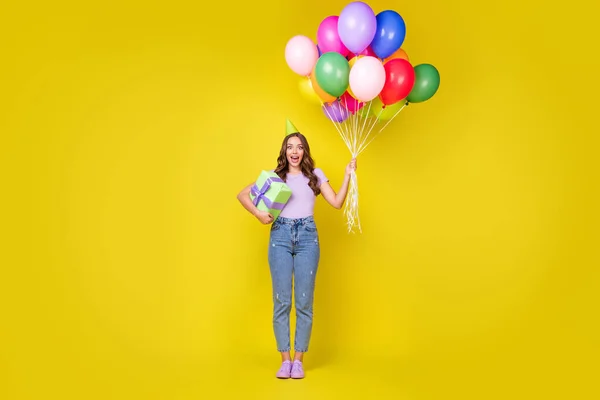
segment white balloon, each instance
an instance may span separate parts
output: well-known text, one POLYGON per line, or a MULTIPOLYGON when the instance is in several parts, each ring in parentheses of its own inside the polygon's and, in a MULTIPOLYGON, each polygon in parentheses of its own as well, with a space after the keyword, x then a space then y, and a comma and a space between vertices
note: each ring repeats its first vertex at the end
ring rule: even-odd
POLYGON ((370 101, 379 95, 385 84, 386 77, 386 73, 382 63, 379 59, 371 56, 361 56, 356 61, 350 71, 349 78, 349 86, 355 98, 362 102, 366 102, 370 101))

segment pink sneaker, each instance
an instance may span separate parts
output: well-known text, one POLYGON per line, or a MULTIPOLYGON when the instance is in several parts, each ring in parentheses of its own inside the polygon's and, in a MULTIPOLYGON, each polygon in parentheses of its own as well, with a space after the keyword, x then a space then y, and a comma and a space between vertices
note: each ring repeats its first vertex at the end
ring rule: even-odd
POLYGON ((302 367, 302 362, 298 360, 295 360, 292 365, 291 374, 291 378, 296 379, 300 379, 304 378, 304 371, 302 367))
POLYGON ((287 361, 283 361, 281 366, 276 375, 277 378, 281 379, 285 379, 290 378, 291 374, 291 369, 292 365, 290 361, 286 360, 287 361))

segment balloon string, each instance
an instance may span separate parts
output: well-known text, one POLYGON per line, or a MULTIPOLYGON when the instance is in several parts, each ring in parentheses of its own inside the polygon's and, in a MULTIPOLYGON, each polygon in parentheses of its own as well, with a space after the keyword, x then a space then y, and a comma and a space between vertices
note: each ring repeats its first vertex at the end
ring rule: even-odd
POLYGON ((345 142, 346 146, 350 146, 350 139, 349 135, 348 128, 344 122, 345 121, 339 122, 335 121, 336 124, 340 127, 340 131, 345 142))
MULTIPOLYGON (((381 129, 371 136, 374 128, 379 122, 384 109, 382 108, 374 119, 372 123, 368 122, 372 105, 372 101, 367 102, 368 106, 366 114, 358 115, 358 112, 351 113, 348 107, 347 95, 343 97, 344 112, 349 112, 350 114, 344 121, 339 122, 333 117, 334 115, 321 99, 321 104, 325 112, 342 138, 344 142, 354 158, 358 157, 368 146, 392 121, 409 103, 404 104, 381 129), (360 119, 363 118, 362 125, 360 119)), ((362 231, 359 214, 359 204, 358 181, 356 173, 352 170, 347 197, 344 208, 344 213, 346 217, 348 230, 351 234, 354 230, 362 231)), ((360 101, 354 98, 349 101, 355 101, 355 109, 357 109, 360 101)), ((341 106, 341 99, 338 99, 339 105, 341 106)))
MULTIPOLYGON (((354 113, 350 122, 351 122, 353 135, 353 142, 352 155, 353 157, 356 151, 356 141, 358 132, 357 131, 356 121, 357 119, 357 115, 358 114, 354 113)), ((356 99, 354 99, 355 103, 355 107, 357 105, 356 103, 356 99)))
POLYGON ((327 115, 332 122, 334 126, 348 147, 349 145, 348 141, 341 129, 341 123, 339 127, 338 126, 336 123, 336 122, 332 116, 329 112, 327 106, 326 107, 321 99, 321 104, 327 115))
MULTIPOLYGON (((344 207, 344 213, 346 217, 348 230, 350 234, 356 228, 362 232, 358 210, 358 185, 356 175, 352 170, 347 197, 344 207)), ((355 113, 350 113, 350 115, 345 119, 343 124, 339 124, 345 128, 346 136, 346 144, 354 159, 359 145, 358 140, 358 115, 355 113)), ((348 108, 348 101, 345 95, 343 104, 346 112, 350 112, 348 108)), ((357 101, 355 98, 349 101, 357 101)), ((359 105, 355 104, 355 109, 359 105)))
MULTIPOLYGON (((350 144, 349 150, 354 158, 355 157, 357 146, 356 140, 357 134, 357 128, 356 124, 357 114, 350 112, 348 106, 347 98, 345 95, 344 100, 344 105, 346 109, 350 114, 346 122, 350 144)), ((357 105, 356 102, 357 100, 353 98, 353 99, 349 101, 355 101, 355 109, 357 105)))
POLYGON ((361 143, 361 145, 358 150, 357 155, 361 154, 367 146, 368 144, 369 143, 365 144, 366 141, 369 137, 374 127, 377 123, 379 120, 380 116, 383 111, 383 109, 382 109, 374 120, 372 124, 371 124, 368 132, 361 143))
MULTIPOLYGON (((349 116, 347 121, 347 125, 348 127, 351 146, 350 150, 351 154, 354 154, 355 141, 356 131, 354 125, 354 120, 356 116, 356 115, 350 112, 348 108, 348 107, 345 108, 349 111, 349 116)), ((346 106, 348 105, 347 101, 345 96, 345 101, 346 106)))
POLYGON ((363 124, 361 130, 361 132, 363 132, 365 131, 365 127, 368 119, 368 116, 370 113, 372 102, 373 101, 369 101, 368 104, 368 109, 366 114, 363 114, 364 118, 363 120, 363 124))
MULTIPOLYGON (((350 125, 347 121, 349 117, 351 116, 347 115, 343 122, 343 126, 345 130, 346 136, 348 138, 347 143, 348 141, 347 146, 350 147, 352 146, 352 142, 351 129, 350 125)), ((344 103, 343 107, 345 113, 350 113, 347 106, 347 101, 345 95, 344 97, 344 103)))
MULTIPOLYGON (((325 104, 321 98, 319 98, 322 107, 330 120, 333 124, 336 129, 345 143, 348 145, 348 141, 347 137, 343 131, 341 123, 337 122, 333 117, 332 119, 332 114, 329 113, 328 108, 325 104)), ((310 76, 308 76, 310 87, 314 90, 312 86, 312 81, 310 81, 310 76)))
MULTIPOLYGON (((366 138, 364 135, 365 133, 365 129, 367 122, 369 118, 368 116, 370 112, 372 103, 371 101, 364 103, 368 103, 367 112, 368 113, 359 115, 358 113, 355 114, 354 123, 354 127, 356 134, 354 141, 354 145, 352 151, 353 158, 358 156, 358 151, 362 144, 366 138), (361 125, 361 115, 362 117, 362 128, 361 125)), ((359 102, 358 99, 354 101, 359 102)), ((358 109, 358 103, 357 106, 358 109)))
MULTIPOLYGON (((359 154, 376 138, 391 122, 407 105, 409 103, 405 103, 390 119, 366 144, 360 149, 359 154)), ((380 112, 380 115, 383 110, 383 108, 380 112)))
POLYGON ((355 100, 356 104, 355 103, 356 107, 357 110, 355 114, 354 124, 356 135, 357 133, 357 143, 355 144, 354 155, 355 156, 358 149, 358 145, 361 138, 362 134, 363 131, 358 128, 360 127, 359 120, 360 118, 358 114, 358 107, 360 103, 358 100, 355 100))
POLYGON ((352 170, 350 183, 346 202, 344 208, 344 213, 347 219, 348 232, 352 233, 353 229, 356 228, 362 233, 358 209, 359 203, 359 198, 357 177, 356 173, 352 170))
MULTIPOLYGON (((359 115, 355 110, 349 117, 347 121, 349 132, 350 143, 351 145, 349 149, 353 157, 355 157, 359 145, 358 141, 360 137, 359 124, 359 115)), ((354 101, 354 109, 357 109, 359 101, 353 97, 350 101, 354 101)), ((344 101, 345 108, 348 109, 348 104, 345 96, 344 101)))
POLYGON ((389 123, 391 123, 398 114, 407 106, 408 106, 408 102, 406 102, 390 119, 379 131, 378 133, 379 133, 385 129, 389 123))
POLYGON ((344 96, 344 106, 348 113, 350 113, 346 121, 346 124, 348 129, 350 141, 350 145, 349 149, 352 155, 354 154, 355 138, 355 132, 353 124, 354 116, 349 110, 348 107, 347 98, 348 97, 344 96))
POLYGON ((361 133, 358 128, 358 116, 359 115, 355 114, 355 118, 353 119, 354 135, 354 144, 352 152, 353 157, 355 157, 358 149, 359 143, 361 137, 361 133))
MULTIPOLYGON (((360 136, 359 134, 358 145, 356 150, 357 156, 359 151, 359 150, 362 145, 367 138, 365 127, 366 127, 366 123, 368 119, 368 117, 364 117, 364 121, 360 130, 359 128, 360 136)), ((370 108, 371 102, 369 102, 369 111, 370 113, 370 108)))

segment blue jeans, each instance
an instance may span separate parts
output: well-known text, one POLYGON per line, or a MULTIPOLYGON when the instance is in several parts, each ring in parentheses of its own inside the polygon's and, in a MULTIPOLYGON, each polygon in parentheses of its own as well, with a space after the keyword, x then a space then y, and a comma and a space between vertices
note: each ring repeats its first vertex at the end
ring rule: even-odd
POLYGON ((318 234, 314 219, 310 216, 305 218, 293 219, 278 217, 271 227, 268 256, 271 274, 273 291, 273 326, 278 352, 285 352, 290 351, 290 316, 292 296, 292 279, 294 284, 296 316, 296 328, 294 346, 295 352, 307 352, 311 336, 313 319, 313 305, 315 282, 320 255, 320 250, 318 234))

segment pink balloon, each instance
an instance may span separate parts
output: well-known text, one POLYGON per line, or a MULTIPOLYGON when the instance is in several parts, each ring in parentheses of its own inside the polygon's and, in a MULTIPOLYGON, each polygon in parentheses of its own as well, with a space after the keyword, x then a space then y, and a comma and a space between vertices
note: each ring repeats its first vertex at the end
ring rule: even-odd
POLYGON ((339 16, 327 16, 321 23, 318 28, 317 35, 317 43, 322 53, 331 52, 337 52, 344 56, 345 56, 350 52, 344 45, 339 37, 338 30, 338 24, 339 16))
POLYGON ((285 60, 292 71, 303 76, 309 76, 319 57, 318 50, 313 41, 309 38, 303 35, 296 35, 287 42, 285 50, 285 60))
POLYGON ((352 92, 357 99, 364 102, 372 101, 381 91, 385 85, 386 75, 385 68, 380 60, 371 56, 365 56, 357 59, 349 74, 349 85, 352 92))
POLYGON ((346 109, 352 113, 353 113, 361 109, 365 104, 364 102, 360 102, 356 99, 351 96, 348 92, 345 92, 340 98, 340 104, 346 108, 346 109))

